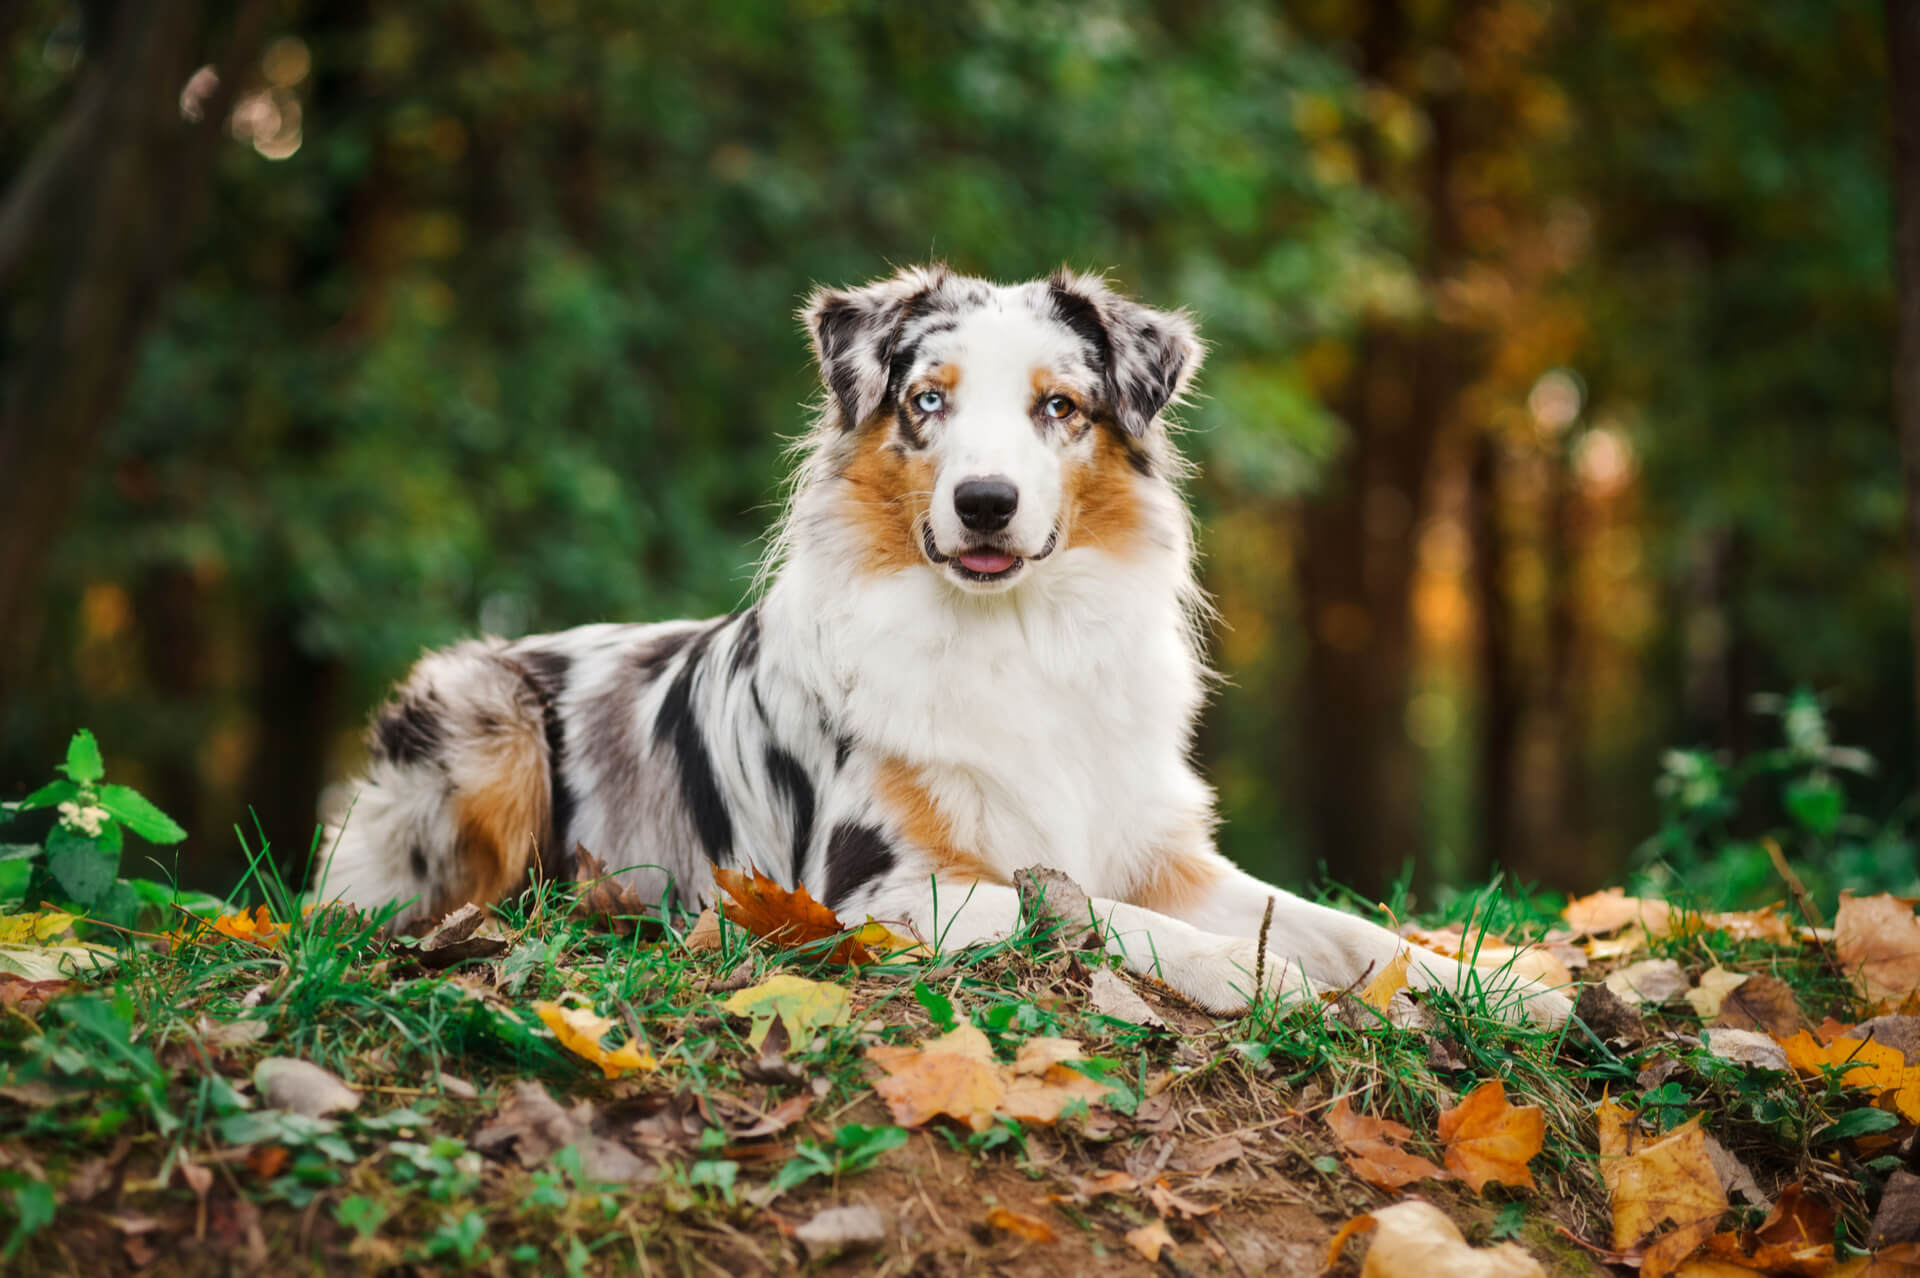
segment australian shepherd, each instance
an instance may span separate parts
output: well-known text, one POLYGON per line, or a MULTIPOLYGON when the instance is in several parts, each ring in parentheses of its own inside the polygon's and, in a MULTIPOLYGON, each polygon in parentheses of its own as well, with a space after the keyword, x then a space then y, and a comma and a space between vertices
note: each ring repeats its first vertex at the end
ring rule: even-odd
MULTIPOLYGON (((565 881, 579 846, 651 900, 706 901, 713 867, 752 867, 786 885, 801 884, 845 919, 888 919, 950 949, 1009 935, 1021 920, 1013 872, 1035 864, 1065 872, 1090 894, 1109 949, 1206 1009, 1229 1014, 1249 1005, 1257 970, 1274 994, 1354 984, 1395 959, 1406 943, 1376 924, 1302 899, 1243 872, 1214 849, 1214 795, 1188 758, 1208 680, 1198 632, 1208 610, 1194 574, 1191 517, 1180 488, 1184 466, 1161 415, 1188 387, 1203 353, 1188 315, 1146 308, 1084 274, 1002 286, 934 266, 849 290, 818 290, 802 311, 826 390, 753 604, 715 620, 593 625, 521 640, 477 639, 426 655, 370 726, 371 763, 347 820, 327 831, 319 894, 365 908, 397 904, 400 928, 521 890, 533 872, 565 881), (1267 958, 1257 962, 1258 935, 1271 902, 1267 958)), ((1409 974, 1415 987, 1492 989, 1507 1015, 1557 1022, 1570 1010, 1561 994, 1415 949, 1409 974)))

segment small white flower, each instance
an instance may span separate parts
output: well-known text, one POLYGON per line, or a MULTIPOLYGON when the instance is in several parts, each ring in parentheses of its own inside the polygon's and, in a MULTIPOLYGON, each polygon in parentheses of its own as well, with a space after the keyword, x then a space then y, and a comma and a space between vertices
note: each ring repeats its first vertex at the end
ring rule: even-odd
POLYGON ((109 814, 102 807, 91 805, 84 807, 73 801, 66 801, 57 806, 63 824, 84 834, 89 838, 97 837, 109 814))

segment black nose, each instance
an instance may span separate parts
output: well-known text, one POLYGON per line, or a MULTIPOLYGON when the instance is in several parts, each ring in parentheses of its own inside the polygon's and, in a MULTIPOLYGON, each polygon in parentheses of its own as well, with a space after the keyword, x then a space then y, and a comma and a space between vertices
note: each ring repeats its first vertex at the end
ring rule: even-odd
POLYGON ((1018 490, 1012 482, 1003 476, 990 476, 985 478, 965 480, 955 487, 953 500, 956 511, 964 527, 976 532, 990 532, 1002 529, 1010 522, 1018 503, 1018 490))

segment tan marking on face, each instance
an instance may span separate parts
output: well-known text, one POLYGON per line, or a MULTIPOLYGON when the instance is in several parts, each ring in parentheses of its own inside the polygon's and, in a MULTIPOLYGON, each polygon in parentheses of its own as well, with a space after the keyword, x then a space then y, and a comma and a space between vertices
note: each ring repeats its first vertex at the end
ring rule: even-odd
POLYGON ((1124 553, 1139 534, 1144 522, 1140 498, 1136 489, 1137 476, 1129 459, 1128 447, 1111 428, 1096 426, 1093 430, 1093 452, 1090 458, 1069 468, 1064 482, 1064 504, 1068 513, 1065 542, 1069 546, 1091 545, 1115 553, 1124 553))
POLYGON ((937 809, 932 797, 913 767, 898 759, 887 759, 879 766, 876 790, 883 808, 893 820, 898 834, 933 859, 936 874, 955 881, 1007 882, 1002 875, 975 853, 956 846, 950 820, 937 809))
POLYGON ((840 474, 845 487, 842 496, 848 521, 862 536, 867 547, 857 569, 873 575, 896 572, 925 562, 918 535, 919 522, 929 506, 935 478, 931 461, 890 446, 889 424, 892 410, 877 414, 862 429, 855 456, 840 474))
POLYGON ((948 363, 943 363, 932 368, 926 373, 924 379, 930 388, 936 388, 948 394, 952 393, 960 383, 962 374, 959 365, 948 363))
POLYGON ((1130 890, 1125 898, 1128 903, 1177 917, 1197 907, 1220 879, 1222 872, 1217 860, 1187 851, 1174 851, 1156 855, 1147 871, 1130 890))
POLYGON ((458 851, 461 868, 460 882, 432 903, 434 914, 443 913, 467 902, 489 906, 520 885, 541 842, 549 838, 549 796, 546 763, 537 740, 527 735, 502 733, 490 738, 476 770, 487 779, 483 785, 462 791, 458 803, 458 851))

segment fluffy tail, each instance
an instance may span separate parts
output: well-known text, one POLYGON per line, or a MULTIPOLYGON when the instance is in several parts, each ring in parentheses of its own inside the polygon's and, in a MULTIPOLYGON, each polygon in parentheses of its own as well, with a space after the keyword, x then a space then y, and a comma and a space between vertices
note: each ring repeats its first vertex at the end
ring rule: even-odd
POLYGON ((551 788, 544 708, 530 672, 497 640, 475 640, 425 656, 369 726, 371 764, 349 807, 327 826, 315 887, 320 901, 339 900, 368 911, 394 902, 403 905, 392 924, 397 930, 438 917, 468 901, 488 905, 518 887, 550 831, 551 788))

